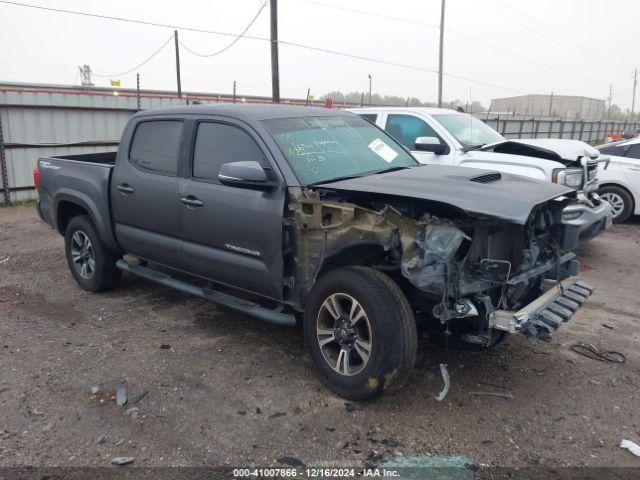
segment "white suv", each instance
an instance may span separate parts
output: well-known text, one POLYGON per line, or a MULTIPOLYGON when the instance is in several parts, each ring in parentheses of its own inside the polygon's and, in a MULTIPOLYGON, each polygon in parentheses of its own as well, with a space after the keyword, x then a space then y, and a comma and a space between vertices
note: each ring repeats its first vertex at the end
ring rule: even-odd
POLYGON ((449 109, 417 107, 374 107, 349 109, 385 130, 412 153, 417 160, 423 163, 479 168, 515 174, 543 181, 563 184, 578 191, 576 203, 567 208, 564 222, 579 225, 583 239, 591 238, 606 229, 611 223, 611 206, 599 198, 597 174, 599 164, 608 160, 599 151, 582 141, 566 139, 528 139, 508 140, 476 117, 465 113, 449 109))

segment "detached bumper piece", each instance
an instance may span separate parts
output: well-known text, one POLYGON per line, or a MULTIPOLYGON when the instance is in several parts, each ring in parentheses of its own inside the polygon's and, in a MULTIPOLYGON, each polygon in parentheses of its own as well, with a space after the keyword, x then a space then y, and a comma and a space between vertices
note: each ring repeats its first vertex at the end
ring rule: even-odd
POLYGON ((570 319, 575 312, 579 309, 595 289, 591 286, 581 281, 576 277, 568 277, 559 284, 555 285, 529 304, 516 312, 501 310, 494 311, 489 317, 489 327, 512 333, 523 332, 532 343, 536 343, 538 339, 545 341, 549 341, 553 332, 570 319))

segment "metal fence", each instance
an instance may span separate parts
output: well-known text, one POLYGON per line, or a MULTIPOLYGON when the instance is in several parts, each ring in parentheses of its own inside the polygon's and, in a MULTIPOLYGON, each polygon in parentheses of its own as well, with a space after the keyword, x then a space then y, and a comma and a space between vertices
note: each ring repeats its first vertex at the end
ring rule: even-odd
POLYGON ((628 129, 640 128, 640 123, 635 122, 593 121, 562 119, 515 118, 505 115, 495 115, 489 116, 482 113, 475 115, 506 138, 513 139, 552 138, 580 140, 592 144, 603 144, 611 134, 620 134, 628 129))
MULTIPOLYGON (((29 200, 37 197, 33 182, 33 171, 39 157, 111 151, 117 149, 121 133, 128 120, 137 110, 195 103, 242 102, 271 103, 267 97, 237 97, 229 95, 186 94, 182 99, 169 92, 148 92, 138 96, 135 92, 120 90, 116 93, 107 89, 97 89, 86 91, 69 88, 0 86, 0 203, 7 203, 29 200)), ((477 116, 508 138, 575 138, 591 143, 604 142, 607 134, 621 132, 638 124, 619 122, 584 122, 571 120, 529 119, 485 113, 477 116)), ((323 106, 323 101, 307 102, 303 100, 285 100, 284 103, 323 106)))

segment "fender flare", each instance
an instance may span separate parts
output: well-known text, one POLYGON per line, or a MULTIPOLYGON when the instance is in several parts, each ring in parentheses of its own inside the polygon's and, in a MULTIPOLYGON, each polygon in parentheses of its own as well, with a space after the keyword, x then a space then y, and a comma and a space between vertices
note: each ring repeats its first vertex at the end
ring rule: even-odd
POLYGON ((65 188, 60 188, 55 196, 54 203, 54 224, 56 229, 62 234, 58 219, 60 203, 67 202, 75 204, 84 209, 88 213, 90 218, 95 226, 101 239, 107 248, 114 250, 119 249, 111 228, 110 217, 106 218, 94 201, 87 195, 78 191, 65 188))

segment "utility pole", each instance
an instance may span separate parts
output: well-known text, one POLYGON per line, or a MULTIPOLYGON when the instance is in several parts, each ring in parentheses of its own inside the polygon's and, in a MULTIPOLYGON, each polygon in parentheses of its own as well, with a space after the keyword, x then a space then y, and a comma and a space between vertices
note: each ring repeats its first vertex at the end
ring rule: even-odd
POLYGON ((438 107, 442 107, 442 92, 443 70, 443 51, 444 31, 445 9, 445 0, 441 0, 441 10, 440 29, 439 58, 438 81, 438 107))
POLYGON ((140 111, 141 109, 140 89, 140 75, 138 72, 136 75, 136 88, 137 106, 137 110, 140 111))
POLYGON ((272 82, 272 99, 273 103, 280 103, 279 74, 278 45, 277 18, 277 0, 270 0, 270 25, 271 47, 271 60, 272 82))
POLYGON ((77 68, 79 68, 81 84, 87 90, 94 85, 91 78, 92 73, 90 65, 84 65, 77 68))
POLYGON ((308 106, 309 105, 310 93, 310 88, 308 88, 305 104, 305 106, 308 106))
POLYGON ((368 75, 369 83, 369 99, 368 97, 369 102, 368 102, 370 106, 372 103, 372 78, 371 74, 368 75))
POLYGON ((611 82, 610 87, 608 101, 608 109, 610 112, 612 100, 612 93, 613 85, 611 82))
POLYGON ((235 80, 234 79, 233 86, 233 103, 236 103, 236 87, 237 85, 235 80))
POLYGON ((552 112, 553 112, 552 108, 553 104, 553 98, 554 94, 552 90, 550 97, 549 112, 549 116, 552 117, 552 112))
POLYGON ((635 105, 636 90, 637 84, 637 77, 638 69, 636 68, 634 72, 633 92, 632 106, 631 110, 631 114, 634 115, 635 105))
POLYGON ((178 31, 174 30, 175 53, 176 59, 176 68, 177 82, 177 86, 178 98, 182 98, 181 80, 180 67, 179 48, 178 31))

